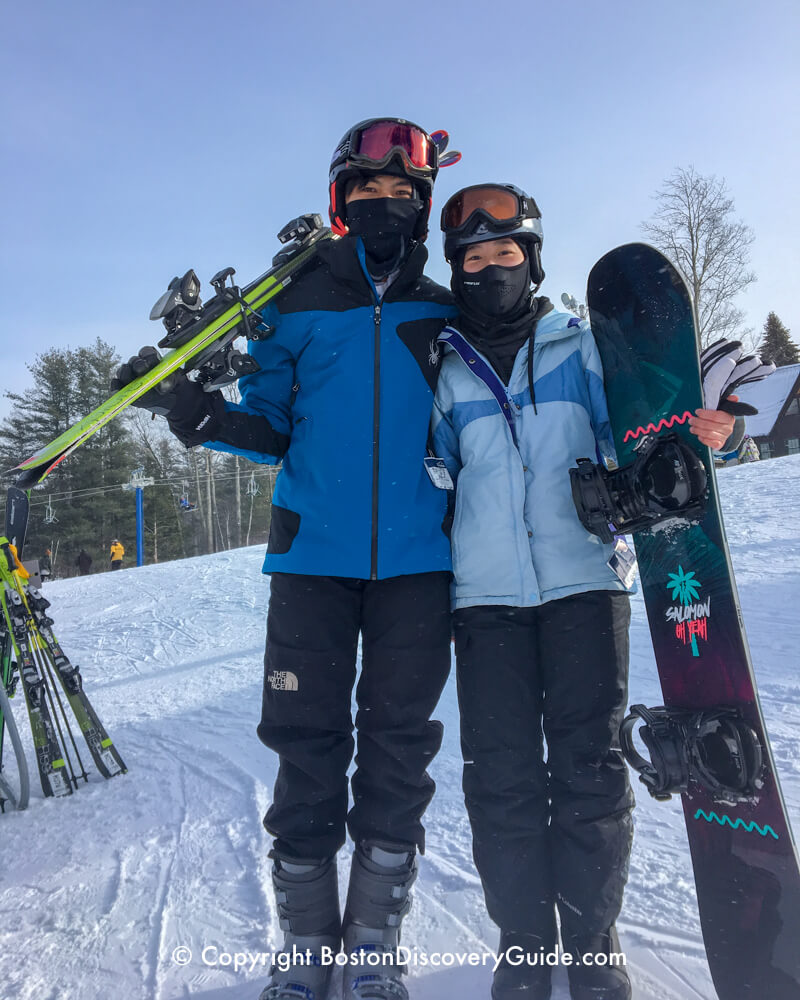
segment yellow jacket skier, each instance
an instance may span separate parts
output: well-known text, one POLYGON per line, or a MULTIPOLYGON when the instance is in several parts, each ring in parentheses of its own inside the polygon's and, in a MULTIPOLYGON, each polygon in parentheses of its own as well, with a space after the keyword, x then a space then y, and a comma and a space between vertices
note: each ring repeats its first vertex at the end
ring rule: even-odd
POLYGON ((110 549, 111 569, 116 570, 121 569, 122 565, 122 561, 125 553, 124 547, 118 539, 113 539, 110 549))

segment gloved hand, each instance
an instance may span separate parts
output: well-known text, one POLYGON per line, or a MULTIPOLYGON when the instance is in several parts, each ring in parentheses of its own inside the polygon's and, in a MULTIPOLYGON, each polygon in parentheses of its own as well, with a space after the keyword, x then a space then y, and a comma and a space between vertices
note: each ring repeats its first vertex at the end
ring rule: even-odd
POLYGON ((764 364, 758 355, 742 356, 742 344, 737 341, 729 341, 722 339, 712 344, 701 353, 701 371, 706 409, 711 410, 719 409, 735 415, 752 415, 758 412, 756 408, 743 402, 727 400, 728 396, 744 385, 764 379, 775 371, 774 364, 764 364))
MULTIPOLYGON (((225 413, 224 400, 219 390, 209 393, 204 392, 200 384, 189 380, 183 370, 179 369, 132 403, 132 405, 166 417, 171 431, 187 447, 193 447, 211 439, 223 420, 225 413)), ((146 346, 119 368, 111 381, 111 389, 116 392, 138 377, 153 369, 162 360, 157 348, 146 346)))

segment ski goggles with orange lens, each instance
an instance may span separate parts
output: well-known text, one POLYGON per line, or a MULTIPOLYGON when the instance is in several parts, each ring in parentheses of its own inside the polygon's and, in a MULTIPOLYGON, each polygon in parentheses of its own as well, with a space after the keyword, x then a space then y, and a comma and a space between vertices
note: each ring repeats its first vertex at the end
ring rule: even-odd
POLYGON ((481 221, 491 232, 508 233, 522 227, 532 234, 541 236, 540 213, 535 201, 514 185, 483 184, 465 188, 453 195, 442 209, 441 228, 446 235, 468 235, 481 221))
POLYGON ((369 166, 374 169, 387 165, 391 158, 399 153, 403 158, 409 168, 427 174, 436 169, 438 152, 430 136, 422 129, 410 123, 387 119, 383 119, 353 130, 349 136, 349 150, 344 151, 347 159, 355 165, 369 166))

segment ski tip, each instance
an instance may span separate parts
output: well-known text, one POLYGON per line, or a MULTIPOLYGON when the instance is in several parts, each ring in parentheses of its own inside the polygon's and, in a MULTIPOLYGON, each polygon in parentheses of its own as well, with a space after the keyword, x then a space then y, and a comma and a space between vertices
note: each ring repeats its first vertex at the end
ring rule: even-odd
POLYGON ((9 470, 11 473, 18 472, 14 485, 19 489, 24 491, 32 488, 38 484, 44 477, 42 474, 42 466, 37 466, 17 471, 21 468, 18 465, 15 469, 9 470))
POLYGON ((18 473, 14 485, 21 490, 29 490, 44 481, 47 476, 64 460, 73 449, 69 448, 64 450, 57 454, 36 461, 37 456, 33 456, 18 465, 13 469, 9 470, 10 474, 18 473))

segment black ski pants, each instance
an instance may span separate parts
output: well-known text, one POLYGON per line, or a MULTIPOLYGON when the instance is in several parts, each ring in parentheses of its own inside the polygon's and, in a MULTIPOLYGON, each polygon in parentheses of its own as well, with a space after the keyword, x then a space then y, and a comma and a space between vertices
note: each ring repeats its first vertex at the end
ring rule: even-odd
POLYGON ((354 841, 366 839, 424 849, 424 830, 420 820, 436 788, 426 769, 441 745, 442 723, 430 720, 450 670, 449 573, 437 572, 373 580, 272 573, 268 616, 262 713, 258 734, 263 743, 280 755, 280 764, 271 805, 263 821, 275 839, 274 850, 280 856, 307 859, 329 858, 344 844, 346 824, 354 841), (353 804, 348 814, 348 770, 355 746, 351 705, 360 633, 362 640, 362 668, 355 694, 357 738, 356 769, 351 781, 353 804))
POLYGON ((615 920, 621 907, 632 839, 633 796, 618 743, 618 730, 626 707, 630 609, 627 593, 598 591, 566 597, 535 608, 480 606, 454 612, 462 749, 464 757, 463 787, 473 834, 474 859, 483 884, 488 913, 503 931, 533 934, 552 941, 557 903, 564 937, 604 932, 615 920))

